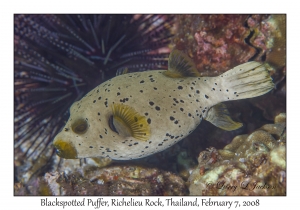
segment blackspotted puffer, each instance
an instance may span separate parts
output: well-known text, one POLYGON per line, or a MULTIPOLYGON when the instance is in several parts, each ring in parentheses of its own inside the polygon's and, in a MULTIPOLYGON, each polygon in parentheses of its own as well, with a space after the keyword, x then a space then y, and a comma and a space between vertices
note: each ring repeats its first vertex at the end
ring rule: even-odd
POLYGON ((256 62, 249 62, 238 66, 216 77, 200 77, 191 59, 180 51, 175 50, 169 55, 168 70, 155 70, 124 74, 115 77, 99 85, 84 96, 81 100, 74 103, 70 108, 70 117, 62 131, 58 133, 53 142, 59 156, 65 158, 106 157, 117 160, 124 160, 140 158, 156 153, 170 147, 190 134, 200 123, 204 119, 225 130, 235 130, 243 125, 232 120, 225 106, 221 102, 255 97, 266 93, 275 87, 272 80, 263 64, 256 62))

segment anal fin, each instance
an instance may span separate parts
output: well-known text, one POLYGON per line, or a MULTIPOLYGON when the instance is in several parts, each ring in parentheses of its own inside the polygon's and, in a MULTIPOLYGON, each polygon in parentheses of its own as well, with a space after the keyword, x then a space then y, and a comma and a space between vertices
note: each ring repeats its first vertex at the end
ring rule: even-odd
POLYGON ((218 104, 210 108, 208 112, 206 117, 204 119, 208 121, 217 127, 227 131, 235 130, 243 126, 243 124, 232 120, 226 107, 225 104, 221 103, 218 104))

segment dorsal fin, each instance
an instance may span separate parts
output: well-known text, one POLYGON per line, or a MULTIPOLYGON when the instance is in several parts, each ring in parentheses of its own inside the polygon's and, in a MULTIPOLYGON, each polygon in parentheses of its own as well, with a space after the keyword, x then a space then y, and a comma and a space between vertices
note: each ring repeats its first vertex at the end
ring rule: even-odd
POLYGON ((218 104, 210 108, 208 112, 206 117, 204 119, 208 121, 217 127, 227 131, 235 130, 243 126, 243 124, 232 120, 226 107, 225 104, 221 103, 218 104))
POLYGON ((192 77, 196 77, 200 76, 198 71, 197 70, 195 65, 191 58, 190 58, 182 52, 178 50, 173 50, 170 54, 168 64, 168 70, 163 74, 169 77, 175 78, 192 77))

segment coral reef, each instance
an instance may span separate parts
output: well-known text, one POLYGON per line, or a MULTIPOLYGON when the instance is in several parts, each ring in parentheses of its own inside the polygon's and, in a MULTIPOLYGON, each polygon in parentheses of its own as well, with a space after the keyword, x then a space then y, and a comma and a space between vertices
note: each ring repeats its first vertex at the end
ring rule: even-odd
POLYGON ((189 189, 191 195, 286 195, 286 148, 285 144, 286 140, 286 125, 285 114, 281 113, 280 115, 276 116, 274 124, 268 124, 263 126, 259 129, 249 135, 240 135, 235 137, 230 144, 226 145, 223 149, 218 150, 212 147, 207 150, 200 153, 198 159, 198 165, 189 178, 189 189))
POLYGON ((124 166, 118 165, 100 169, 96 167, 94 168, 90 168, 83 173, 77 172, 73 172, 68 174, 64 172, 57 172, 46 173, 44 177, 40 177, 27 188, 19 184, 15 184, 15 195, 32 195, 36 194, 43 195, 79 195, 83 196, 88 195, 108 195, 112 196, 119 195, 169 195, 167 196, 176 195, 187 195, 188 191, 184 181, 178 176, 172 173, 160 170, 156 168, 147 168, 139 166, 129 165, 124 166))
POLYGON ((285 15, 176 15, 177 28, 173 42, 176 48, 184 51, 193 58, 196 64, 197 68, 201 75, 212 76, 218 75, 240 64, 251 60, 266 61, 275 67, 279 69, 285 66, 286 50, 285 42, 286 38, 285 33, 285 15))
POLYGON ((15 15, 15 149, 14 153, 15 181, 15 195, 105 195, 187 195, 188 193, 182 182, 189 179, 191 195, 285 195, 285 144, 286 140, 285 119, 286 105, 286 52, 285 15, 175 15, 176 30, 173 38, 173 16, 163 15, 128 15, 117 17, 109 15, 97 16, 73 15, 64 17, 60 15, 15 15), (196 62, 197 68, 202 76, 216 76, 237 65, 251 60, 266 61, 276 87, 273 91, 263 96, 246 100, 225 102, 233 119, 244 124, 242 128, 229 132, 218 128, 203 120, 199 127, 185 139, 164 151, 142 159, 125 162, 126 166, 107 159, 95 159, 65 160, 55 156, 51 143, 54 137, 68 117, 68 109, 72 103, 94 86, 112 77, 126 68, 130 71, 140 71, 148 69, 166 69, 169 47, 183 50, 196 62), (140 175, 136 178, 128 172, 131 166, 141 171, 147 171, 148 175, 140 175), (248 183, 248 189, 254 188, 255 181, 258 187, 253 190, 246 190, 239 186, 248 183), (66 53, 62 47, 71 47, 75 53, 66 53), (212 180, 213 176, 220 184, 217 189, 212 180), (257 189, 265 180, 267 185, 262 189, 257 189), (98 44, 94 37, 94 32, 100 36, 98 44), (166 188, 173 183, 176 183, 174 190, 166 188), (111 40, 106 37, 113 32, 115 34, 111 40), (197 168, 197 158, 200 151, 199 164, 197 168), (118 179, 113 181, 113 173, 118 179), (102 50, 103 42, 105 47, 104 54, 102 50), (265 189, 271 187, 276 186, 276 189, 265 189), (205 182, 211 181, 208 187, 205 182), (261 141, 255 141, 262 136, 261 141), (105 66, 103 62, 108 58, 105 66), (162 176, 165 182, 160 181, 162 176), (207 151, 202 150, 213 147, 207 151), (238 186, 234 192, 234 186, 238 186))

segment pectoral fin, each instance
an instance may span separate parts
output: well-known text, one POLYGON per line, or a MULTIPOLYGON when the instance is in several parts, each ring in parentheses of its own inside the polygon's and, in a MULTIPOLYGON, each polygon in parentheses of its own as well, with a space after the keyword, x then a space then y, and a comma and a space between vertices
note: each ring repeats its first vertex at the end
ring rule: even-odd
POLYGON ((146 141, 149 140, 150 136, 150 127, 145 117, 141 115, 137 112, 131 107, 123 104, 112 104, 111 109, 112 107, 112 111, 113 117, 112 122, 117 133, 122 136, 126 137, 131 136, 137 139, 142 141, 146 141))
POLYGON ((210 108, 208 112, 206 117, 204 119, 208 121, 217 127, 221 128, 221 129, 229 131, 238 129, 238 128, 242 127, 243 124, 238 122, 233 121, 230 116, 228 111, 225 105, 221 103, 218 104, 210 108))

